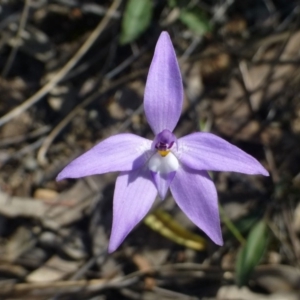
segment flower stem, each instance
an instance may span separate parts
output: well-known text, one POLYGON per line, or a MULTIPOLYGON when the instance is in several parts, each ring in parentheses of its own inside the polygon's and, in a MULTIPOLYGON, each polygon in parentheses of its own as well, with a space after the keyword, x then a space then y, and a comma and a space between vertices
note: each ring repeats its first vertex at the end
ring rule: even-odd
POLYGON ((240 243, 242 245, 244 245, 246 241, 237 228, 233 223, 228 217, 225 212, 224 209, 220 203, 219 205, 219 209, 222 222, 223 222, 228 229, 233 235, 240 243))

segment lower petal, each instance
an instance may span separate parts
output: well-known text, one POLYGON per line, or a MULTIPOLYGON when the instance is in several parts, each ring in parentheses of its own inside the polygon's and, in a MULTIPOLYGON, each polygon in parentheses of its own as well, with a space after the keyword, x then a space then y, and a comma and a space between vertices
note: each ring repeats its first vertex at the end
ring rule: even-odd
POLYGON ((176 172, 165 173, 161 173, 151 172, 153 180, 157 188, 158 192, 159 195, 162 200, 164 199, 166 195, 170 185, 176 173, 176 172))
POLYGON ((170 187, 173 196, 178 205, 191 221, 207 234, 216 244, 223 245, 223 241, 219 217, 217 193, 214 184, 206 171, 196 171, 186 167, 178 169, 170 187))
POLYGON ((149 170, 145 168, 141 168, 134 171, 121 173, 118 177, 116 181, 113 204, 113 223, 109 246, 109 252, 115 251, 129 233, 144 217, 150 209, 157 195, 157 190, 151 179, 151 175, 149 170))

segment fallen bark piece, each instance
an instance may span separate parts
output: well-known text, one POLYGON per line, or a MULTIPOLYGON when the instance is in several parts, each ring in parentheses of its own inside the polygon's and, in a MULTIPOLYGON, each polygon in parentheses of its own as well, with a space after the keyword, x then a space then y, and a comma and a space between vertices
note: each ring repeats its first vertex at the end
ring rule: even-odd
POLYGON ((88 291, 90 292, 99 289, 103 287, 107 281, 106 279, 99 279, 95 280, 90 280, 68 281, 49 282, 29 283, 24 283, 16 284, 12 283, 10 284, 0 285, 0 296, 8 296, 15 297, 22 296, 22 300, 24 297, 37 296, 48 296, 57 294, 70 293, 76 293, 82 291, 88 291))
POLYGON ((292 293, 278 293, 269 295, 265 295, 257 293, 252 292, 251 290, 246 287, 240 288, 236 286, 223 286, 218 291, 216 299, 221 300, 231 300, 235 299, 244 300, 250 300, 248 299, 255 300, 297 300, 299 299, 299 295, 300 294, 291 292, 292 293))
POLYGON ((99 198, 99 191, 92 190, 88 184, 86 184, 84 180, 80 180, 69 190, 59 195, 58 196, 56 201, 45 201, 45 200, 22 197, 12 196, 0 191, 0 214, 1 214, 8 218, 15 218, 20 217, 37 219, 46 227, 55 230, 59 229, 60 227, 68 225, 80 219, 84 213, 84 212, 93 202, 99 198))
POLYGON ((54 256, 48 260, 45 264, 28 275, 26 279, 27 282, 37 283, 40 282, 50 282, 64 279, 65 278, 69 275, 73 273, 80 267, 81 263, 82 262, 74 261, 68 261, 64 260, 57 256, 54 256))

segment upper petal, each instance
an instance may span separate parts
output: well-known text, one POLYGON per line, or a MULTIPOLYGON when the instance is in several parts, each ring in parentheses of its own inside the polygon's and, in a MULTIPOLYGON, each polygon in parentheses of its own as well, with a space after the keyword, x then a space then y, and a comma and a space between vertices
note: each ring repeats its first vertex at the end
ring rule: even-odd
POLYGON ((177 204, 193 223, 206 233, 216 244, 223 245, 223 241, 219 218, 217 194, 214 184, 210 178, 206 171, 197 171, 187 168, 179 168, 170 186, 171 192, 177 204))
POLYGON ((221 138, 211 133, 194 133, 178 139, 178 156, 180 161, 185 165, 193 169, 199 170, 228 171, 238 172, 248 174, 261 174, 266 176, 270 175, 265 168, 253 157, 221 138))
POLYGON ((113 223, 109 246, 109 252, 115 251, 129 233, 135 226, 147 213, 150 209, 154 201, 157 194, 157 190, 151 179, 150 171, 146 168, 141 168, 134 171, 122 173, 117 179, 115 188, 113 204, 113 223))
POLYGON ((148 121, 154 133, 157 134, 166 129, 173 131, 179 119, 181 113, 183 100, 183 86, 180 71, 173 46, 168 33, 166 32, 162 32, 156 45, 155 51, 148 75, 145 89, 144 104, 145 113, 148 121))
POLYGON ((85 153, 74 160, 61 171, 57 176, 57 180, 61 180, 65 178, 77 178, 97 174, 102 174, 107 172, 120 171, 127 171, 139 168, 139 167, 143 166, 149 157, 152 141, 143 138, 132 134, 120 134, 108 138, 101 142, 85 153))

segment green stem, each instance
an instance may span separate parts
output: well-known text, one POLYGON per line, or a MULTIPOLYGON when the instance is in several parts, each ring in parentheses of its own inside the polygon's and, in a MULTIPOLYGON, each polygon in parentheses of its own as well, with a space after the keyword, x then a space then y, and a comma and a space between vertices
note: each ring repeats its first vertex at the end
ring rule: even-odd
POLYGON ((219 209, 222 221, 228 229, 239 242, 243 245, 244 245, 246 241, 239 231, 229 218, 227 216, 224 210, 224 209, 220 203, 219 205, 219 209))

